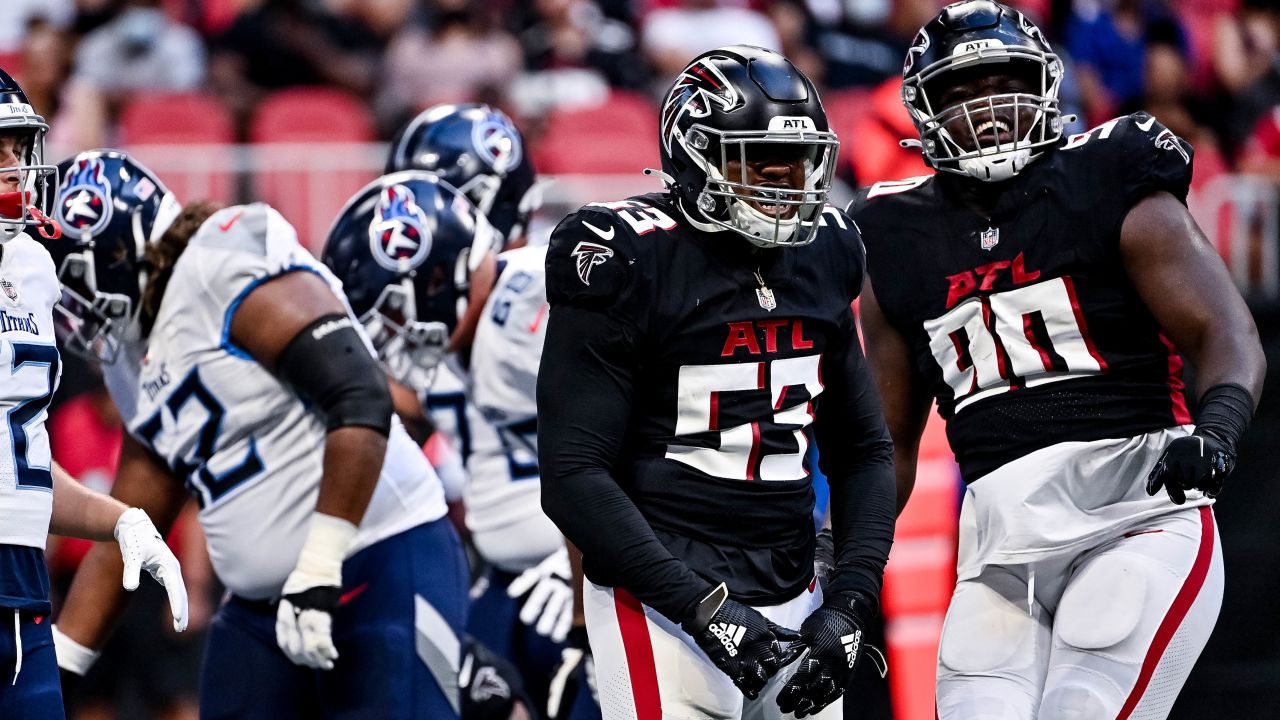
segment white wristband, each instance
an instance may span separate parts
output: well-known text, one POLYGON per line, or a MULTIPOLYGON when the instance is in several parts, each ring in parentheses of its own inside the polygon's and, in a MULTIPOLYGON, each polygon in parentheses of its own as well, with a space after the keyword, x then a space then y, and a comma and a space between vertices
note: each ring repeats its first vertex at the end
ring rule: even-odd
POLYGON ((55 623, 51 628, 54 642, 56 659, 59 668, 81 676, 85 675, 89 669, 99 656, 99 652, 84 646, 62 633, 55 623))
POLYGON ((358 530, 357 526, 346 520, 317 512, 312 515, 307 537, 299 554, 295 569, 288 578, 282 591, 285 595, 320 586, 340 587, 342 582, 342 564, 358 530))

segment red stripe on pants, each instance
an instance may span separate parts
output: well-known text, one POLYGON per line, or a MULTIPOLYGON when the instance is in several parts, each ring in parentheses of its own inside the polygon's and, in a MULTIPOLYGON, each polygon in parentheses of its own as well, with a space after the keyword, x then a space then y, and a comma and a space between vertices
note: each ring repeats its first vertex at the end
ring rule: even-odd
POLYGON ((614 588, 614 599, 628 668, 637 720, 662 720, 661 704, 652 645, 642 605, 636 598, 622 588, 614 588))
POLYGON ((1116 720, 1127 720, 1138 705, 1165 650, 1203 587, 1213 557, 1214 531, 1212 511, 1207 505, 1199 508, 1202 525, 1202 534, 1197 556, 1189 573, 1157 631, 1143 662, 1136 684, 1119 713, 1116 720))

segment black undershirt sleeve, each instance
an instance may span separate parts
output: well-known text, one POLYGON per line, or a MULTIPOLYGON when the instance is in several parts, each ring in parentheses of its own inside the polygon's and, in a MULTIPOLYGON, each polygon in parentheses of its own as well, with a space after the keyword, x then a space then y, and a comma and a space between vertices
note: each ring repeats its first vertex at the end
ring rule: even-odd
POLYGON ((836 565, 831 583, 824 592, 860 591, 875 599, 879 597, 883 574, 893 537, 896 509, 896 497, 892 441, 883 417, 882 408, 850 317, 849 330, 842 350, 831 354, 824 364, 823 377, 831 380, 821 397, 815 419, 815 429, 821 467, 830 485, 830 511, 836 550, 836 565))
POLYGON ((551 308, 537 385, 539 448, 543 509, 570 541, 582 551, 587 577, 592 576, 592 568, 603 568, 635 597, 676 623, 684 620, 695 603, 714 587, 666 550, 629 496, 615 480, 611 472, 622 450, 630 416, 636 358, 636 331, 632 326, 603 312, 562 303, 551 308))

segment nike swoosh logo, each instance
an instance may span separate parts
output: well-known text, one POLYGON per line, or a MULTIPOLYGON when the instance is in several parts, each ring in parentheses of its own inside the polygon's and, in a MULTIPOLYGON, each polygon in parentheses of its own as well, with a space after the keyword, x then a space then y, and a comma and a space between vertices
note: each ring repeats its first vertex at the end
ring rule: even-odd
POLYGON ((227 221, 219 225, 221 232, 227 232, 241 216, 243 211, 239 211, 234 215, 227 221))
POLYGON ((607 241, 612 239, 615 234, 615 228, 609 227, 607 231, 601 229, 584 220, 582 224, 596 234, 602 239, 607 241))
POLYGON ((368 587, 369 583, 365 582, 342 594, 339 599, 339 606, 345 605, 356 597, 363 593, 368 587))
POLYGON ((1149 132, 1154 123, 1156 119, 1154 117, 1150 117, 1144 122, 1140 122, 1134 123, 1138 128, 1144 132, 1149 132))

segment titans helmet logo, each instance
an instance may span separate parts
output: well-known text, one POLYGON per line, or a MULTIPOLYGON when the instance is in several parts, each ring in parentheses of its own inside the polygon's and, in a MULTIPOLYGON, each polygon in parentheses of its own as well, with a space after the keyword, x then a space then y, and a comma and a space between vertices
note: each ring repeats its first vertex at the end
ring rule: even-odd
POLYGON ((368 231, 372 255, 378 264, 389 270, 400 272, 417 267, 429 254, 431 246, 431 234, 425 212, 417 205, 414 193, 407 186, 396 184, 382 190, 368 231))
POLYGON ((94 236, 107 226, 112 217, 111 186, 105 179, 105 170, 102 158, 90 157, 79 160, 70 168, 60 190, 56 217, 62 226, 82 235, 94 236))
POLYGON ((472 143, 478 157, 496 172, 504 174, 519 165, 522 155, 522 148, 516 129, 504 118, 490 117, 483 121, 475 124, 472 129, 472 143))
POLYGON ((673 141, 680 139, 681 131, 678 126, 680 119, 685 116, 696 119, 707 117, 717 104, 722 111, 729 112, 743 102, 737 90, 716 67, 708 62, 711 58, 706 58, 695 62, 685 69, 677 79, 668 95, 661 112, 661 137, 666 151, 670 154, 673 141))

